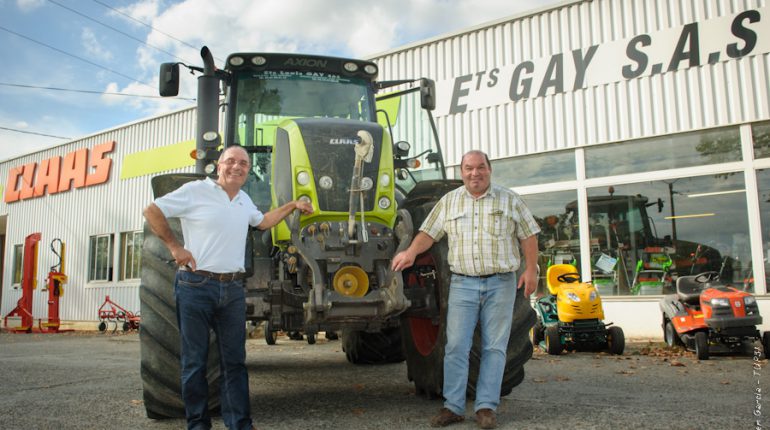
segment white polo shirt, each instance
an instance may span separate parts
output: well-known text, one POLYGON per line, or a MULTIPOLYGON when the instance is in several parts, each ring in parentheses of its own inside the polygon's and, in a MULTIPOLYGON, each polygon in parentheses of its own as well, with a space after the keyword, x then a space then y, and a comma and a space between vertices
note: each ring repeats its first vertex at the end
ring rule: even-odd
POLYGON ((167 218, 178 217, 181 221, 185 249, 189 250, 196 262, 196 269, 219 273, 244 272, 245 248, 249 225, 256 226, 265 218, 245 192, 241 191, 231 201, 226 192, 213 180, 207 178, 203 180, 192 181, 185 184, 176 190, 153 201, 167 218))

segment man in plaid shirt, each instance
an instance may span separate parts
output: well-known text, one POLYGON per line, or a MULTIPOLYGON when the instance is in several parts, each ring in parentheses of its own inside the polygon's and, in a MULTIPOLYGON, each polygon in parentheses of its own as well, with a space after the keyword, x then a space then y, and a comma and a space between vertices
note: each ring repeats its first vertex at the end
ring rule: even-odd
POLYGON ((449 250, 447 258, 452 273, 447 312, 443 395, 445 399, 444 406, 439 413, 431 419, 431 427, 442 427, 464 420, 470 351, 477 322, 481 322, 482 354, 474 407, 479 428, 495 428, 497 424, 495 412, 499 402, 516 292, 514 285, 523 289, 528 298, 537 288, 537 234, 540 230, 530 211, 516 193, 508 189, 491 183, 491 166, 485 153, 474 150, 466 153, 461 160, 461 172, 464 185, 448 193, 440 199, 421 226, 420 231, 407 249, 393 257, 392 268, 395 272, 409 267, 414 263, 416 256, 426 251, 436 242, 447 236, 449 250), (527 263, 525 271, 517 283, 515 271, 519 268, 522 252, 527 263))

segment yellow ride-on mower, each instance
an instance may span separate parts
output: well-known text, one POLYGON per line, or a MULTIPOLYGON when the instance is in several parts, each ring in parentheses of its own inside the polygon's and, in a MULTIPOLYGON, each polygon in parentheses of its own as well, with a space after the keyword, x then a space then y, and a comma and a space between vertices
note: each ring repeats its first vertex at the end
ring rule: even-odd
POLYGON ((587 350, 596 351, 608 349, 610 353, 618 355, 623 353, 625 345, 624 333, 620 327, 603 323, 604 315, 600 296, 591 282, 580 282, 580 276, 575 266, 568 264, 557 264, 548 268, 546 279, 550 295, 537 299, 535 305, 538 316, 538 320, 532 330, 532 341, 535 346, 539 346, 551 355, 559 355, 564 349, 583 351, 587 350))

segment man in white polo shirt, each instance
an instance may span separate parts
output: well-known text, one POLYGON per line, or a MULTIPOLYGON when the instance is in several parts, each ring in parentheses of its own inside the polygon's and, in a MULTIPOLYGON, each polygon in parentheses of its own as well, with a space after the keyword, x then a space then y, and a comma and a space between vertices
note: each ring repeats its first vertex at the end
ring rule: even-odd
POLYGON ((211 429, 211 420, 208 414, 208 387, 206 373, 210 328, 215 332, 220 353, 222 417, 227 428, 240 430, 253 428, 250 412, 248 377, 245 366, 245 300, 243 283, 246 240, 249 225, 265 230, 277 224, 296 209, 306 214, 313 212, 312 206, 306 202, 292 201, 264 214, 258 210, 246 193, 240 190, 248 176, 251 160, 243 147, 231 146, 221 153, 217 168, 218 177, 215 181, 210 178, 186 183, 178 189, 157 199, 144 210, 144 215, 152 229, 168 248, 179 268, 175 282, 175 294, 181 345, 181 358, 182 396, 185 406, 188 429, 211 429), (178 217, 181 222, 184 246, 176 240, 167 221, 167 217, 178 217))

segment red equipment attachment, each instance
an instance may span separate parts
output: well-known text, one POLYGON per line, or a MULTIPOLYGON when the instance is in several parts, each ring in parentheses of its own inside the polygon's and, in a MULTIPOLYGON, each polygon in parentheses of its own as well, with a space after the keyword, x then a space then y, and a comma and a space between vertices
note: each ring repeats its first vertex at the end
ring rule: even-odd
POLYGON ((18 300, 17 305, 12 311, 5 316, 4 321, 4 327, 9 330, 19 333, 31 333, 33 326, 33 317, 32 313, 33 295, 33 291, 36 287, 37 279, 37 259, 38 243, 42 237, 40 232, 28 235, 25 239, 23 255, 22 290, 22 297, 18 300), (8 328, 8 317, 21 317, 21 323, 19 327, 8 328))
POLYGON ((63 284, 67 282, 67 277, 64 273, 65 251, 65 244, 57 238, 52 241, 50 246, 53 253, 59 258, 59 262, 55 265, 51 267, 47 279, 47 286, 48 298, 48 321, 44 323, 42 317, 39 321, 39 328, 42 333, 56 333, 74 330, 70 329, 60 329, 61 321, 59 315, 60 304, 59 302, 60 298, 64 293, 63 284), (55 242, 59 242, 59 252, 54 247, 55 242))
POLYGON ((98 330, 103 332, 107 330, 109 323, 114 324, 112 331, 116 332, 119 322, 122 326, 122 330, 126 332, 133 329, 139 330, 140 318, 139 313, 135 314, 125 309, 112 301, 108 295, 107 295, 104 302, 98 310, 100 322, 98 328, 98 330))

